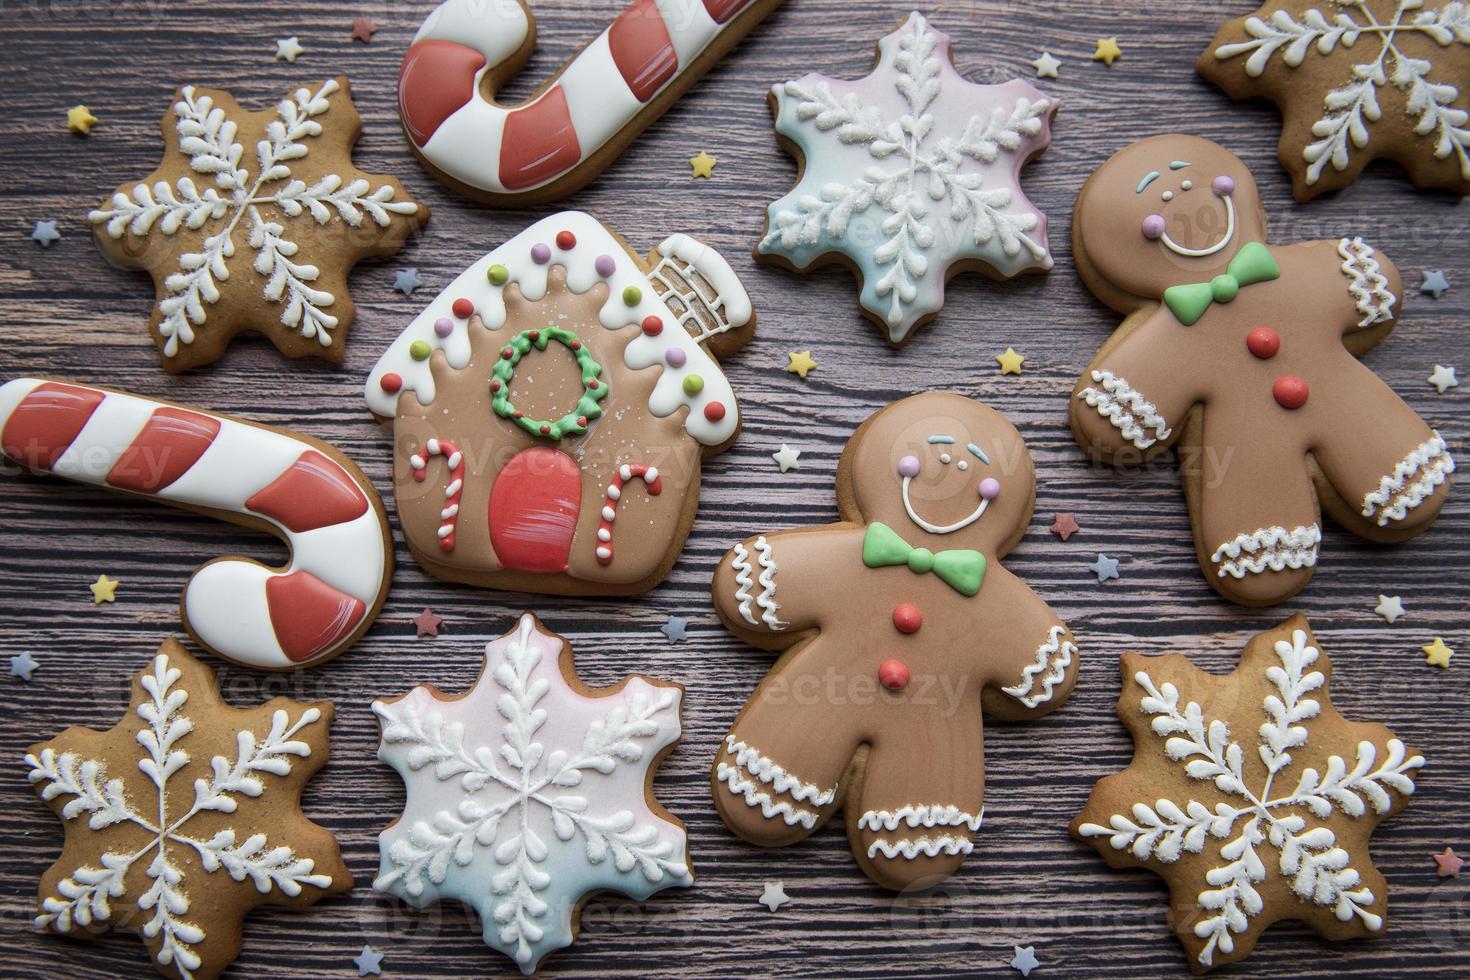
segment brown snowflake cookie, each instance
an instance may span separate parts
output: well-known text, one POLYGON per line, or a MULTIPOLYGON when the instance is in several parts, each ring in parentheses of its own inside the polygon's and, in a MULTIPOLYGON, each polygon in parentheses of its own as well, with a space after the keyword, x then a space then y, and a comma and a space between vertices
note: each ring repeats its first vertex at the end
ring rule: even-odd
POLYGON ((1351 184, 1371 159, 1382 157, 1398 160, 1418 187, 1442 187, 1462 195, 1470 193, 1470 3, 1460 0, 1271 0, 1251 15, 1226 22, 1196 64, 1198 72, 1236 98, 1265 97, 1278 104, 1283 118, 1278 158, 1291 176, 1297 201, 1351 184))
POLYGON ((1117 713, 1134 738, 1135 756, 1127 770, 1100 780, 1070 831, 1094 846, 1112 867, 1152 869, 1168 883, 1171 899, 1168 917, 1196 973, 1247 957, 1262 932, 1277 920, 1298 919, 1332 940, 1381 935, 1386 927, 1387 884, 1369 855, 1369 838, 1380 821, 1404 808, 1415 788, 1411 773, 1425 763, 1382 725, 1347 721, 1327 697, 1332 664, 1316 644, 1305 617, 1297 616, 1249 641, 1237 670, 1225 677, 1204 673, 1178 653, 1158 658, 1124 653, 1121 663, 1123 687, 1117 713))
POLYGON ((340 364, 354 309, 347 291, 347 273, 363 257, 391 255, 430 217, 427 207, 412 201, 396 178, 361 173, 352 166, 352 150, 362 128, 344 76, 311 88, 298 88, 267 111, 245 112, 227 92, 184 86, 160 124, 168 150, 159 168, 142 181, 125 183, 89 217, 105 255, 118 264, 150 271, 158 294, 149 329, 168 373, 178 372, 219 359, 236 333, 259 331, 288 357, 318 356, 340 364))
POLYGON ((1402 541, 1429 529, 1447 498, 1454 462, 1442 438, 1357 357, 1387 338, 1397 321, 1402 284, 1392 262, 1358 237, 1285 245, 1266 245, 1266 217, 1254 180, 1239 158, 1215 143, 1189 136, 1167 135, 1136 142, 1116 154, 1088 179, 1076 205, 1073 235, 1079 274, 1097 298, 1127 316, 1076 384, 1070 422, 1078 444, 1101 460, 1127 465, 1177 446, 1200 568, 1217 592, 1244 605, 1282 602, 1305 587, 1317 566, 1323 509, 1347 530, 1374 541, 1402 541))
POLYGON ((74 726, 52 740, 32 746, 25 760, 34 789, 64 822, 66 837, 62 855, 41 879, 35 925, 85 939, 112 926, 141 934, 160 973, 185 980, 216 977, 240 952, 242 919, 253 907, 268 904, 300 909, 351 888, 352 880, 331 833, 306 818, 299 809, 302 786, 327 761, 331 703, 304 704, 279 697, 253 709, 234 709, 220 699, 215 674, 170 638, 137 677, 127 717, 106 733, 74 726))
POLYGON ((839 464, 837 487, 841 523, 758 535, 736 545, 720 562, 711 591, 719 617, 736 636, 764 649, 786 651, 738 715, 711 769, 712 793, 723 820, 739 837, 768 848, 802 841, 843 808, 853 855, 871 880, 893 890, 927 887, 956 872, 971 851, 983 817, 984 782, 982 712, 1006 720, 1034 720, 1065 703, 1075 681, 1079 658, 1072 634, 1042 599, 998 562, 1024 535, 1034 506, 1034 468, 1020 434, 1003 416, 977 401, 936 391, 906 398, 873 415, 852 435, 839 464))

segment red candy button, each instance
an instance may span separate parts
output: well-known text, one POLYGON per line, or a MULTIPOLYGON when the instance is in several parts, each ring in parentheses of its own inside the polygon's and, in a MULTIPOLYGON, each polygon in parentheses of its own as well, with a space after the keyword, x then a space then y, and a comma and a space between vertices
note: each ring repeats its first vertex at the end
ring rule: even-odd
POLYGON ((462 319, 467 319, 475 312, 475 308, 473 304, 469 299, 461 297, 453 301, 452 307, 452 311, 455 317, 462 319))
POLYGON ((1300 408, 1307 402, 1309 395, 1308 384, 1298 376, 1287 375, 1277 379, 1273 385, 1273 395, 1275 399, 1282 407, 1292 410, 1300 408))
POLYGON ((1262 327, 1250 331, 1246 339, 1246 344, 1251 354, 1260 359, 1268 359, 1274 356, 1279 350, 1281 341, 1277 332, 1269 328, 1262 327))
POLYGON ((707 420, 714 422, 718 422, 722 420, 726 414, 726 410, 722 403, 713 401, 705 406, 703 412, 707 420))
POLYGON ((922 625, 922 616, 919 610, 912 604, 904 603, 895 607, 892 616, 894 627, 906 635, 916 633, 922 625))
POLYGON ((386 373, 380 379, 380 387, 385 393, 394 394, 400 391, 402 387, 402 377, 396 373, 386 373))
POLYGON ((903 690, 910 681, 910 673, 906 666, 901 662, 895 659, 883 661, 878 670, 880 683, 886 688, 893 691, 903 690))
POLYGON ((576 243, 575 235, 570 230, 562 230, 557 233, 555 240, 558 248, 564 251, 570 250, 575 247, 576 243))
POLYGON ((660 317, 653 315, 648 315, 642 322, 642 329, 645 334, 651 336, 656 336, 660 334, 663 328, 663 323, 660 317))

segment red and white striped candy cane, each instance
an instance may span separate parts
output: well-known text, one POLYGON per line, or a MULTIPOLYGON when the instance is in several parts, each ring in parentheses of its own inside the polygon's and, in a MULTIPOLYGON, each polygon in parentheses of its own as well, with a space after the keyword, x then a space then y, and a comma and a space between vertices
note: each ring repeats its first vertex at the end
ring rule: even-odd
POLYGON ((441 512, 441 525, 437 533, 441 550, 451 553, 454 549, 457 520, 464 483, 464 461, 462 453, 453 441, 431 438, 426 442, 423 454, 413 454, 409 459, 415 481, 422 482, 426 479, 428 458, 439 455, 445 456, 448 473, 448 480, 445 487, 445 505, 441 512))
POLYGON ((657 467, 640 464, 622 464, 607 489, 597 536, 596 557, 600 564, 609 565, 613 558, 612 529, 624 485, 631 480, 640 478, 644 483, 649 496, 658 496, 663 488, 657 467))
POLYGON ((203 646, 224 657, 252 667, 286 669, 321 661, 345 650, 375 619, 391 578, 390 538, 381 501, 358 469, 338 451, 312 439, 220 415, 99 388, 28 378, 0 385, 0 447, 6 456, 28 468, 208 512, 227 520, 269 524, 290 547, 290 565, 277 569, 241 557, 217 558, 194 571, 180 602, 185 626, 203 646))
POLYGON ((429 167, 478 196, 502 205, 553 201, 578 190, 775 7, 782 0, 633 0, 605 31, 568 61, 545 87, 524 103, 509 107, 493 102, 494 92, 526 63, 535 41, 534 18, 524 0, 446 0, 425 20, 403 60, 399 82, 399 110, 406 134, 429 167))

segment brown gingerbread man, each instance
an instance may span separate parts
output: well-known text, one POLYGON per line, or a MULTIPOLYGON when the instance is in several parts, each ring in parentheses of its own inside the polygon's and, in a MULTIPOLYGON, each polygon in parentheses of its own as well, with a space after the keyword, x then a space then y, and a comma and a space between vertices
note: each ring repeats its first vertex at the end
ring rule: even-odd
POLYGON ((1105 461, 1126 465, 1178 445, 1199 562, 1207 579, 1223 596, 1246 605, 1282 602, 1305 587, 1318 561, 1321 509, 1359 536, 1379 541, 1401 541, 1427 530, 1444 504, 1454 466, 1443 439, 1356 357, 1386 339, 1396 322, 1402 285, 1395 266, 1360 238, 1267 246, 1265 215, 1253 177, 1236 156, 1212 141, 1168 134, 1135 143, 1118 152, 1091 176, 1078 199, 1074 224, 1074 248, 1080 276, 1099 299, 1128 316, 1079 380, 1071 405, 1071 426, 1080 445, 1105 461))
POLYGON ((1040 717, 1066 701, 1075 680, 1078 653, 1071 633, 1046 604, 998 562, 1023 536, 1033 509, 1035 480, 1031 458, 1017 430, 998 413, 978 402, 949 393, 924 393, 901 400, 870 417, 850 439, 839 465, 837 487, 842 523, 746 538, 724 557, 711 585, 715 607, 730 631, 758 647, 786 652, 740 712, 711 770, 714 801, 725 823, 742 838, 764 846, 782 846, 804 839, 842 807, 854 856, 872 880, 894 890, 931 885, 959 869, 983 820, 983 712, 1010 721, 1040 717))

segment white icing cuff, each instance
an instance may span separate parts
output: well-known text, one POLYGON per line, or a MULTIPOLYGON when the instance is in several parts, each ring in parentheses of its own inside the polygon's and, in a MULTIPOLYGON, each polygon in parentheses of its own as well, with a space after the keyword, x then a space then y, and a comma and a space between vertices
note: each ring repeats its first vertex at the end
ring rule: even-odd
POLYGON ((729 791, 736 796, 742 797, 748 806, 760 808, 764 817, 768 819, 779 815, 788 826, 800 825, 808 829, 813 829, 817 816, 815 812, 795 807, 785 800, 776 800, 760 789, 759 785, 746 778, 737 768, 722 762, 717 766, 717 779, 721 782, 728 784, 729 791))
POLYGON ((1248 574, 1314 567, 1317 562, 1321 533, 1316 523, 1289 528, 1281 526, 1262 527, 1252 532, 1239 534, 1219 546, 1212 555, 1212 561, 1218 565, 1217 576, 1241 579, 1248 574))
POLYGON ((1055 686, 1063 681, 1077 651, 1077 647, 1071 640, 1062 638, 1067 629, 1060 625, 1054 625, 1049 630, 1047 640, 1038 647, 1034 663, 1023 669, 1021 681, 1016 685, 1002 688, 1003 692, 1015 698, 1028 708, 1033 708, 1052 699, 1055 686))
POLYGON ((932 858, 941 855, 969 855, 973 849, 973 842, 967 837, 960 837, 946 834, 933 838, 926 836, 915 839, 892 841, 882 838, 875 839, 868 848, 867 855, 870 859, 881 853, 885 858, 892 859, 898 857, 910 860, 920 856, 932 858))
POLYGON ((978 831, 982 825, 984 813, 983 807, 979 814, 970 814, 953 805, 931 804, 907 804, 896 810, 868 810, 861 815, 858 822, 858 829, 893 831, 900 826, 932 828, 937 827, 964 827, 973 832, 978 831))
POLYGON ((764 536, 758 536, 754 543, 757 554, 757 562, 761 570, 758 581, 762 591, 752 598, 750 590, 757 580, 752 578, 753 570, 750 560, 750 551, 740 542, 734 546, 731 564, 736 573, 737 590, 736 595, 741 616, 752 626, 764 625, 773 632, 783 631, 789 624, 778 618, 779 605, 775 600, 777 566, 774 560, 771 546, 764 536), (752 602, 761 609, 760 619, 756 617, 752 609, 752 602))
POLYGON ((1145 450, 1162 440, 1167 440, 1172 434, 1172 430, 1154 404, 1146 399, 1124 379, 1108 371, 1093 370, 1091 374, 1093 381, 1101 385, 1101 390, 1090 386, 1082 390, 1077 396, 1111 423, 1129 443, 1141 450, 1145 450))
POLYGON ((1362 517, 1376 519, 1378 526, 1386 526, 1392 521, 1401 521, 1435 491, 1455 469, 1454 461, 1440 435, 1435 431, 1431 438, 1417 447, 1398 463, 1393 473, 1382 478, 1378 489, 1365 496, 1361 511, 1362 517))
POLYGON ((835 797, 837 786, 824 791, 814 783, 803 781, 774 762, 771 758, 760 753, 757 748, 737 739, 732 732, 726 739, 726 751, 735 757, 735 766, 754 776, 762 783, 769 785, 777 792, 789 795, 799 802, 808 802, 819 807, 829 804, 835 797))
POLYGON ((1360 317, 1358 327, 1363 328, 1392 320, 1396 297, 1388 288, 1388 280, 1375 257, 1375 250, 1359 237, 1341 239, 1338 245, 1338 253, 1344 260, 1340 267, 1343 274, 1349 279, 1348 290, 1355 302, 1360 317))

